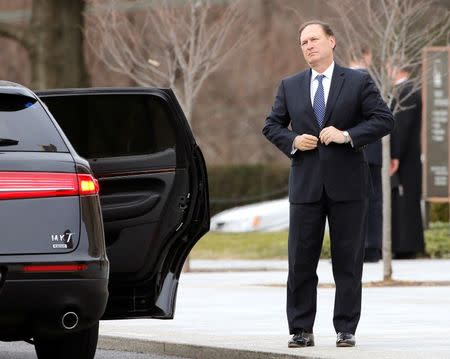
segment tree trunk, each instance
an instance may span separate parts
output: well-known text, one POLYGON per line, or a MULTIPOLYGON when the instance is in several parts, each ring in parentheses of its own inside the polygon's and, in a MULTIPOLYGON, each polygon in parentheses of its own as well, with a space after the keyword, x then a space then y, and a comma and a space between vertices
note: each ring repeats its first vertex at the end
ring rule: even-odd
POLYGON ((388 281, 392 280, 392 264, 391 223, 391 185, 389 173, 390 161, 391 156, 390 153, 390 136, 385 136, 382 140, 382 155, 383 159, 382 176, 383 207, 383 237, 382 241, 383 243, 382 247, 383 265, 383 280, 388 281))
POLYGON ((276 4, 272 1, 274 0, 262 0, 261 2, 262 20, 259 25, 260 25, 260 28, 261 36, 267 44, 267 40, 272 30, 272 21, 274 13, 274 7, 276 7, 276 4))
POLYGON ((83 13, 85 5, 83 0, 62 1, 58 0, 34 0, 32 6, 32 14, 30 24, 27 30, 29 40, 27 48, 30 58, 32 78, 30 86, 34 89, 41 89, 63 87, 89 87, 89 79, 84 60, 83 33, 84 20, 83 13))

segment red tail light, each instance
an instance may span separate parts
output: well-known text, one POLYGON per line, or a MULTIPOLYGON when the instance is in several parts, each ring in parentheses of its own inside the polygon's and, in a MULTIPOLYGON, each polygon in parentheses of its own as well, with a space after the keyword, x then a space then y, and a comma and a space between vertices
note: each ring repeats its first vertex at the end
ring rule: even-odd
POLYGON ((82 195, 91 195, 98 194, 99 192, 99 187, 98 180, 97 180, 90 175, 83 174, 79 174, 81 175, 78 175, 79 187, 79 194, 82 195))
POLYGON ((90 175, 83 174, 61 173, 33 172, 0 172, 0 199, 15 199, 32 198, 89 195, 97 194, 99 191, 98 181, 90 175))
POLYGON ((23 267, 23 271, 26 272, 72 272, 83 271, 87 269, 87 265, 85 264, 63 264, 59 265, 24 265, 23 267))

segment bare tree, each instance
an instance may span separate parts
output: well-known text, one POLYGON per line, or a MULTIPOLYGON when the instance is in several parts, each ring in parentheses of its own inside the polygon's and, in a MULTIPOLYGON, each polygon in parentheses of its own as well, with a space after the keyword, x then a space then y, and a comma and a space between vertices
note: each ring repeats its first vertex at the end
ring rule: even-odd
MULTIPOLYGON (((391 108, 394 114, 406 109, 401 104, 420 87, 421 75, 419 71, 413 73, 409 80, 414 84, 406 97, 399 98, 398 88, 393 81, 391 71, 394 66, 397 71, 407 70, 420 67, 423 49, 448 36, 450 29, 450 12, 441 6, 441 2, 434 0, 361 0, 356 3, 351 0, 336 0, 331 3, 338 15, 338 22, 346 37, 346 46, 340 47, 339 57, 346 59, 355 54, 359 57, 358 50, 362 48, 363 43, 370 46, 375 59, 368 69, 379 89, 383 98, 391 108)), ((383 172, 382 176, 383 194, 383 254, 384 270, 383 277, 385 281, 392 280, 391 227, 391 195, 389 171, 390 161, 390 146, 389 135, 382 139, 383 147, 383 172)))
POLYGON ((194 103, 205 80, 222 65, 231 52, 249 39, 252 32, 248 20, 237 1, 214 3, 209 0, 187 0, 181 3, 176 1, 141 2, 137 16, 133 18, 130 14, 133 8, 125 8, 123 2, 115 0, 103 1, 91 0, 91 22, 94 33, 89 38, 92 49, 111 70, 127 75, 140 86, 169 87, 174 90, 187 118, 191 123, 194 103))

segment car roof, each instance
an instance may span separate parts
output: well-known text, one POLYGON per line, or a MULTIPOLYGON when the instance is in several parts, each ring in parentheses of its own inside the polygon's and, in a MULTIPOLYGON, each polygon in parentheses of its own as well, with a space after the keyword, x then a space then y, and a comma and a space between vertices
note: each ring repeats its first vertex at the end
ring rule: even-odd
POLYGON ((36 98, 36 95, 29 89, 22 85, 12 82, 8 81, 0 80, 0 93, 3 94, 9 94, 27 96, 27 97, 36 98))

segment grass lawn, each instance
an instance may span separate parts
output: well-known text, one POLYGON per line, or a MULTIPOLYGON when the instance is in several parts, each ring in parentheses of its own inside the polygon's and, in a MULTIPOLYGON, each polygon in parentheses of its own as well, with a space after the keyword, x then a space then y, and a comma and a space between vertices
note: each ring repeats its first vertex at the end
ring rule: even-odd
MULTIPOLYGON (((260 233, 256 232, 250 233, 209 233, 200 240, 193 249, 191 253, 191 258, 196 259, 287 259, 287 231, 278 232, 260 233)), ((450 258, 450 229, 448 223, 437 222, 432 224, 430 228, 425 231, 426 245, 426 257, 439 258, 450 258)), ((325 235, 321 258, 330 258, 329 240, 328 235, 325 235)))
MULTIPOLYGON (((235 233, 217 233, 211 232, 204 236, 196 245, 191 252, 191 258, 196 259, 283 259, 287 258, 287 245, 288 231, 282 231, 280 232, 267 232, 235 233)), ((329 256, 329 240, 327 235, 325 237, 322 255, 329 256)))

